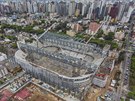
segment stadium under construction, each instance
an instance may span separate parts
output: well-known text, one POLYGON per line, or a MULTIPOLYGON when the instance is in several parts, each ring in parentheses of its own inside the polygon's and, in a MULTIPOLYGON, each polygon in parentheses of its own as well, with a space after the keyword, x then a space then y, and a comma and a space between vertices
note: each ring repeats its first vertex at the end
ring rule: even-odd
POLYGON ((67 37, 63 37, 63 36, 51 33, 47 32, 49 33, 44 34, 37 42, 36 44, 30 44, 23 42, 18 42, 18 45, 19 49, 15 54, 15 59, 17 63, 21 65, 21 66, 26 72, 43 81, 59 89, 63 90, 67 90, 68 92, 73 94, 80 99, 83 99, 83 94, 84 96, 90 87, 94 76, 100 66, 100 65, 106 57, 108 52, 98 47, 97 45, 93 44, 86 44, 75 41, 71 38, 67 37))

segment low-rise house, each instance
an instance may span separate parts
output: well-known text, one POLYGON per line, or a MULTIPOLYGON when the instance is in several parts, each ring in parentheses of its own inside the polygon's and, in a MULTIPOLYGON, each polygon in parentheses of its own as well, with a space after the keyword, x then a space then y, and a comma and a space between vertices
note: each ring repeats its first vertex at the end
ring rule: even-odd
POLYGON ((79 24, 74 24, 74 26, 73 30, 75 30, 77 32, 81 32, 83 29, 83 27, 79 24))
POLYGON ((101 25, 95 22, 91 22, 89 26, 89 29, 87 30, 86 31, 87 34, 92 34, 96 33, 98 29, 99 29, 101 25))
POLYGON ((1 78, 8 74, 7 68, 2 65, 0 65, 0 78, 1 78))
POLYGON ((3 53, 0 52, 0 61, 3 61, 7 59, 7 55, 3 53))
POLYGON ((124 32, 119 31, 121 32, 116 32, 115 34, 115 38, 118 40, 122 40, 125 36, 124 32))
POLYGON ((103 63, 101 65, 93 80, 93 84, 100 87, 105 87, 105 85, 106 85, 109 74, 110 74, 114 67, 114 64, 115 60, 108 58, 106 59, 105 59, 103 63))
POLYGON ((66 32, 66 34, 72 37, 76 35, 76 32, 72 30, 70 30, 66 32))
POLYGON ((68 22, 67 27, 71 27, 71 29, 78 33, 79 32, 83 31, 83 28, 81 24, 77 23, 69 23, 68 22))
POLYGON ((117 28, 115 27, 117 26, 112 26, 104 25, 103 24, 102 29, 105 33, 111 32, 115 32, 117 28))

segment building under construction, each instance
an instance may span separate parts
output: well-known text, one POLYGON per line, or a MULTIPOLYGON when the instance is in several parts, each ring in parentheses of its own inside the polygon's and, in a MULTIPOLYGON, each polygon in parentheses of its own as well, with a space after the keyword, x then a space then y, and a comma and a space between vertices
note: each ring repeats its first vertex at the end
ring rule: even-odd
POLYGON ((80 99, 83 99, 83 95, 86 94, 86 93, 90 86, 92 81, 93 77, 98 69, 98 68, 103 61, 107 54, 107 52, 93 44, 86 44, 74 41, 74 40, 68 37, 64 37, 56 34, 51 33, 47 33, 44 35, 38 40, 36 45, 23 43, 24 42, 18 42, 18 45, 19 49, 15 54, 15 58, 17 63, 19 63, 26 72, 43 81, 59 89, 63 90, 67 90, 68 92, 73 94, 80 99))

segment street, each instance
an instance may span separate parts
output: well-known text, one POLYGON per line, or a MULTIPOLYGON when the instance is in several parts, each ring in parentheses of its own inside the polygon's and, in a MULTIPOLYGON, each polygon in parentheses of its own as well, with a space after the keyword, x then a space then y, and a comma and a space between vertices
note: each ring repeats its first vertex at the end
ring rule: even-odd
POLYGON ((117 96, 115 101, 120 101, 121 97, 127 95, 123 93, 126 91, 129 91, 127 90, 129 86, 129 80, 130 66, 132 54, 133 53, 129 51, 131 47, 130 43, 131 35, 133 27, 133 24, 130 24, 129 30, 125 31, 129 33, 128 34, 126 37, 126 43, 125 52, 124 61, 122 62, 121 69, 122 69, 121 74, 122 72, 121 76, 121 80, 120 85, 117 90, 117 96))
POLYGON ((106 86, 103 88, 97 89, 97 91, 93 93, 92 94, 92 89, 89 95, 87 97, 86 101, 97 101, 97 98, 100 96, 104 95, 107 91, 110 85, 111 81, 114 77, 119 69, 119 66, 115 66, 113 70, 109 76, 107 80, 106 86))

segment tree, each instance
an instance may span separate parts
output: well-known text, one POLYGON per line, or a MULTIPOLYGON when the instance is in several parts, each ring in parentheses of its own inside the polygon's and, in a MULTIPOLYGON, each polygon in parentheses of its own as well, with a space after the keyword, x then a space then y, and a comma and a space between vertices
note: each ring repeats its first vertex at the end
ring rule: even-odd
POLYGON ((3 34, 0 34, 0 39, 4 40, 5 38, 3 34))
POLYGON ((37 29, 39 30, 34 30, 34 34, 35 33, 38 35, 42 34, 43 32, 44 34, 44 30, 42 29, 37 29))
POLYGON ((42 18, 41 23, 45 23, 45 19, 44 21, 42 18))
POLYGON ((106 40, 110 40, 111 42, 114 38, 114 32, 109 32, 108 35, 107 35, 103 38, 106 40))
POLYGON ((0 44, 0 52, 5 53, 7 52, 7 50, 5 46, 0 44))
POLYGON ((57 31, 62 30, 66 32, 67 24, 67 22, 62 23, 62 22, 57 26, 56 26, 55 30, 57 31))
POLYGON ((118 48, 118 44, 114 42, 106 40, 101 40, 97 38, 93 39, 92 40, 91 38, 90 43, 94 43, 98 45, 102 48, 107 44, 111 45, 111 49, 110 47, 111 50, 116 49, 118 48))
POLYGON ((107 43, 103 40, 101 40, 97 38, 96 39, 92 39, 91 38, 90 43, 92 43, 99 45, 102 49, 105 45, 107 43))
POLYGON ((130 73, 129 86, 131 92, 128 93, 128 98, 130 98, 135 99, 135 78, 134 80, 135 76, 135 54, 133 54, 131 60, 131 64, 130 73))
POLYGON ((22 31, 30 33, 32 33, 33 29, 33 26, 29 26, 31 25, 24 27, 22 30, 22 31))
POLYGON ((128 94, 128 98, 130 98, 135 99, 135 92, 129 92, 128 94))
POLYGON ((96 38, 99 38, 103 36, 104 32, 101 28, 100 30, 98 30, 96 38))
POLYGON ((8 35, 5 37, 13 41, 17 41, 17 37, 8 35))
MULTIPOLYGON (((33 28, 34 26, 33 25, 29 25, 25 27, 22 28, 22 26, 14 25, 6 24, 2 24, 1 27, 2 30, 6 28, 13 29, 16 31, 23 31, 29 33, 42 34, 44 31, 44 29, 34 30, 33 28)), ((11 38, 11 37, 10 36, 10 38, 11 38)))
POLYGON ((17 48, 17 44, 16 43, 12 43, 11 46, 12 48, 16 49, 17 48))
POLYGON ((118 59, 118 63, 121 63, 119 62, 124 61, 124 57, 125 53, 123 50, 122 52, 120 52, 118 59))
POLYGON ((113 42, 109 45, 111 45, 111 49, 110 47, 111 50, 116 49, 118 48, 118 44, 113 42))

